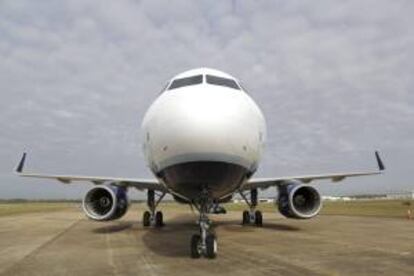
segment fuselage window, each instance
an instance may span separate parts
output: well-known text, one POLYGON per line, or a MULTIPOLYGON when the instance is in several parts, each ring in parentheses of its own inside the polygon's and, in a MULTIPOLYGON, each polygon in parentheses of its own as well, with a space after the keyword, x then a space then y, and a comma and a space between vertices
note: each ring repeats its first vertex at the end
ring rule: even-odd
POLYGON ((184 86, 188 86, 200 84, 203 82, 203 76, 201 75, 197 75, 195 76, 178 79, 175 79, 171 84, 168 89, 169 90, 184 87, 184 86))
POLYGON ((206 75, 206 80, 208 84, 223 86, 235 89, 240 90, 240 88, 236 82, 235 80, 219 77, 210 75, 206 75))

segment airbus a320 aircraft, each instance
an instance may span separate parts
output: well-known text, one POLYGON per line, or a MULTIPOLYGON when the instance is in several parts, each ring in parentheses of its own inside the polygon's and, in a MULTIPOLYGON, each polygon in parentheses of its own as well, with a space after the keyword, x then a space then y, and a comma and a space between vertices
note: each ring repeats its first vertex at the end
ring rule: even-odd
POLYGON ((217 256, 217 239, 212 230, 208 214, 216 210, 220 203, 229 202, 234 194, 240 194, 250 208, 243 212, 242 224, 262 226, 262 213, 257 209, 258 199, 258 191, 277 186, 278 192, 277 206, 281 214, 289 218, 298 219, 308 219, 318 215, 322 205, 321 197, 316 189, 308 184, 315 180, 329 179, 335 182, 351 177, 379 174, 385 169, 377 151, 375 152, 379 170, 372 171, 264 178, 252 178, 258 167, 266 137, 266 124, 262 112, 236 78, 217 70, 201 68, 184 72, 171 79, 165 88, 146 113, 142 124, 143 148, 148 165, 155 177, 154 179, 144 179, 40 174, 23 172, 26 156, 25 152, 15 171, 21 176, 56 179, 64 183, 75 181, 89 181, 96 185, 85 194, 83 201, 83 210, 90 219, 100 221, 107 221, 121 218, 127 211, 129 204, 127 194, 128 187, 147 192, 148 211, 143 213, 143 226, 163 227, 163 213, 157 210, 157 206, 166 194, 171 194, 177 202, 193 206, 199 213, 198 223, 200 230, 200 234, 194 234, 191 239, 191 257, 196 258, 203 256, 211 259, 217 256))

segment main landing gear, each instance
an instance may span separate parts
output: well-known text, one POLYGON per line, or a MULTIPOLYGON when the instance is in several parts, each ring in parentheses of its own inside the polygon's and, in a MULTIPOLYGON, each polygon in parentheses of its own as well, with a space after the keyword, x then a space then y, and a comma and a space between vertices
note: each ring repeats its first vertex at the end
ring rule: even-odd
POLYGON ((202 256, 212 259, 216 257, 217 253, 217 238, 215 234, 211 230, 211 222, 208 217, 207 213, 208 214, 212 203, 209 199, 207 191, 203 191, 201 196, 199 202, 193 202, 193 206, 199 211, 200 215, 198 222, 200 229, 200 234, 194 234, 191 239, 191 258, 199 258, 202 256))
POLYGON ((161 193, 159 194, 154 192, 156 191, 152 190, 148 190, 147 197, 147 205, 150 210, 149 211, 145 211, 143 215, 143 226, 146 227, 151 226, 160 227, 164 226, 163 217, 163 213, 160 211, 156 211, 156 209, 158 205, 161 201, 165 195, 165 193, 161 193))
POLYGON ((256 208, 258 204, 258 193, 257 189, 254 189, 250 190, 250 201, 246 194, 242 192, 239 193, 249 207, 249 208, 248 212, 247 210, 243 211, 242 225, 246 225, 253 224, 259 227, 263 226, 263 218, 262 213, 260 210, 256 210, 256 208))

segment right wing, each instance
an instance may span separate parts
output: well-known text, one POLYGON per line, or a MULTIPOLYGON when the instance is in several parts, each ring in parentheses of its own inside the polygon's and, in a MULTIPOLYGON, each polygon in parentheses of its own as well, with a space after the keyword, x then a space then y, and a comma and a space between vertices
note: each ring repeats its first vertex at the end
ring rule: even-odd
POLYGON ((68 184, 74 181, 87 181, 91 182, 96 185, 105 183, 107 182, 117 186, 124 187, 133 187, 139 190, 145 190, 147 189, 160 191, 164 193, 168 193, 168 189, 156 179, 146 179, 124 178, 111 177, 93 176, 60 175, 50 174, 27 173, 23 172, 23 170, 27 154, 23 152, 23 155, 15 171, 19 176, 26 177, 48 179, 54 179, 66 184, 68 184))
POLYGON ((312 175, 290 176, 283 177, 265 178, 256 178, 248 180, 240 189, 241 191, 253 189, 257 188, 264 189, 274 186, 279 186, 284 185, 288 183, 293 180, 301 182, 307 184, 314 180, 320 180, 329 179, 334 182, 339 182, 346 178, 351 177, 367 176, 372 175, 377 175, 382 173, 386 169, 382 161, 378 152, 376 150, 375 155, 377 161, 378 169, 379 170, 373 171, 357 172, 337 173, 322 174, 312 175))

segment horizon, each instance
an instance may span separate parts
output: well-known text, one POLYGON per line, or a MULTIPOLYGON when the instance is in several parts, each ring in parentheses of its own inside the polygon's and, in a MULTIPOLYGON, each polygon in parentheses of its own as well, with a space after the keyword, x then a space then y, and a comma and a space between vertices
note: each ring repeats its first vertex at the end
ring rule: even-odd
MULTIPOLYGON (((252 177, 263 177, 343 172, 376 169, 374 151, 379 150, 387 170, 381 176, 347 179, 339 183, 312 182, 323 195, 386 193, 414 189, 410 174, 414 157, 414 97, 413 91, 414 18, 412 14, 414 3, 409 1, 294 1, 262 1, 254 4, 241 1, 201 2, 181 1, 169 6, 162 1, 120 2, 89 1, 58 2, 6 1, 0 3, 0 125, 0 198, 81 198, 92 184, 77 183, 66 185, 50 180, 22 179, 12 173, 23 151, 28 151, 26 170, 44 173, 152 178, 141 150, 141 121, 147 109, 170 77, 191 68, 209 67, 224 71, 239 79, 266 116, 268 130, 266 147, 258 172, 252 177)), ((142 198, 146 194, 132 191, 131 198, 142 198)), ((274 194, 274 188, 259 193, 264 196, 274 194)))

